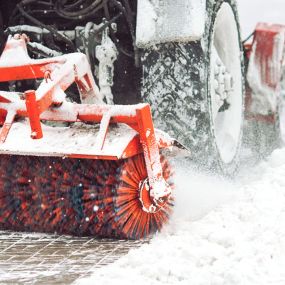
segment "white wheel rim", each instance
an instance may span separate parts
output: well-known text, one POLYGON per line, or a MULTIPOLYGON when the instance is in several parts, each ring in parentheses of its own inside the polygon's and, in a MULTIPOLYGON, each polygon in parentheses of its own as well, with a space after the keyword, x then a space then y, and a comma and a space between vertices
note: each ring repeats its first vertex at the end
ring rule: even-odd
POLYGON ((243 91, 241 59, 241 54, 239 42, 239 36, 234 14, 231 6, 227 3, 223 3, 217 14, 216 20, 214 24, 214 32, 211 45, 210 76, 211 111, 214 133, 217 147, 223 162, 227 164, 232 162, 236 155, 240 142, 243 108, 243 102, 242 95, 243 91), (227 85, 220 84, 227 78, 227 83, 229 76, 231 76, 232 80, 231 88, 225 88, 228 92, 219 92, 227 85), (222 73, 220 68, 226 69, 225 77, 221 77, 222 73), (226 106, 226 111, 220 111, 226 106), (216 65, 220 60, 221 65, 216 65), (226 97, 226 101, 222 98, 226 97))

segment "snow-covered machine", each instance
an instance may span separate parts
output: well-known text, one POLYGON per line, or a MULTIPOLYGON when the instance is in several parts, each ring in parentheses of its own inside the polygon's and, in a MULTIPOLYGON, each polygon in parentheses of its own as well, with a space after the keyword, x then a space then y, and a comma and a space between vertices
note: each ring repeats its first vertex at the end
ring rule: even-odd
POLYGON ((2 127, 0 134, 1 171, 0 182, 0 229, 38 231, 120 238, 141 238, 157 231, 167 222, 173 203, 173 175, 166 156, 176 148, 193 159, 198 165, 230 175, 234 174, 238 166, 243 131, 245 82, 244 50, 249 57, 246 118, 261 118, 252 111, 258 108, 255 98, 263 96, 273 105, 265 111, 266 118, 276 114, 277 104, 274 100, 279 97, 284 44, 284 32, 282 27, 260 25, 256 31, 253 44, 244 46, 241 40, 236 5, 234 0, 191 0, 175 1, 143 0, 132 1, 126 0, 29 0, 0 2, 1 13, 0 18, 0 120, 2 127), (260 67, 260 82, 251 80, 250 76, 256 67, 260 67), (262 43, 262 29, 272 37, 266 44, 262 43), (264 76, 264 68, 272 68, 264 76), (270 45, 274 46, 274 51, 268 51, 270 45))
POLYGON ((282 146, 284 128, 282 120, 284 111, 283 105, 284 97, 284 80, 285 26, 273 24, 259 23, 251 37, 245 42, 244 46, 247 62, 247 86, 245 110, 245 116, 247 125, 246 134, 246 139, 254 143, 254 150, 261 156, 268 155, 276 148, 282 146))

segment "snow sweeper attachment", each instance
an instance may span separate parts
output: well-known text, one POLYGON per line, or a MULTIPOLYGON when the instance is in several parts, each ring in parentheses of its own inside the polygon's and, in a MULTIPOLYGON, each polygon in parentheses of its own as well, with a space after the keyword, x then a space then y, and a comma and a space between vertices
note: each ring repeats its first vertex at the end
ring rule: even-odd
POLYGON ((25 36, 17 35, 9 38, 0 60, 0 82, 42 79, 37 90, 30 90, 23 92, 14 92, 0 91, 0 116, 2 128, 0 134, 0 229, 47 232, 78 235, 91 235, 102 237, 139 239, 158 231, 167 220, 171 211, 172 199, 171 170, 168 163, 160 153, 160 149, 171 147, 173 141, 162 132, 154 130, 149 104, 141 104, 128 106, 108 105, 104 104, 92 76, 86 56, 80 53, 69 54, 49 59, 30 59, 26 48, 27 40, 25 36), (66 101, 65 91, 76 82, 83 104, 78 104, 66 101))

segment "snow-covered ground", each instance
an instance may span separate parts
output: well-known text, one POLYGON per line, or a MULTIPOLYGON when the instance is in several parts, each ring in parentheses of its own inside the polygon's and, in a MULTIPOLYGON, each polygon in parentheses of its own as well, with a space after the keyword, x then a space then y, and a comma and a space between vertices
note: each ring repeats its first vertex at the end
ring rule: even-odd
MULTIPOLYGON (((170 224, 148 244, 133 250, 116 262, 95 271, 91 277, 79 280, 76 284, 162 284, 225 285, 266 285, 270 284, 279 285, 285 284, 285 159, 285 148, 275 151, 268 159, 254 166, 247 166, 246 161, 235 181, 228 181, 222 178, 203 175, 187 168, 180 162, 176 162, 176 206, 170 224)), ((255 24, 259 21, 285 24, 285 0, 238 0, 242 33, 244 38, 254 30, 255 24)))
POLYGON ((274 152, 269 159, 256 166, 243 169, 235 181, 227 181, 220 178, 198 174, 190 170, 186 171, 183 166, 179 165, 176 180, 177 187, 176 194, 177 198, 174 216, 164 231, 153 238, 149 245, 143 245, 140 249, 135 249, 115 263, 99 269, 90 278, 79 280, 77 284, 104 284, 151 284, 171 284, 218 285, 226 284, 232 285, 239 284, 246 285, 285 284, 285 226, 285 148, 274 152))

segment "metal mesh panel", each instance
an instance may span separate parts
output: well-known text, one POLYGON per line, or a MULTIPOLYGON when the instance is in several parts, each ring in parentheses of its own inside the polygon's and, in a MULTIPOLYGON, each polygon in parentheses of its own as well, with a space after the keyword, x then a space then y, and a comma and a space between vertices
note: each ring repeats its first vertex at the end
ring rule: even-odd
POLYGON ((69 284, 81 277, 86 277, 98 268, 111 263, 127 253, 131 248, 135 248, 146 242, 137 241, 99 240, 94 238, 90 238, 50 235, 44 234, 34 234, 0 231, 0 284, 69 284))

